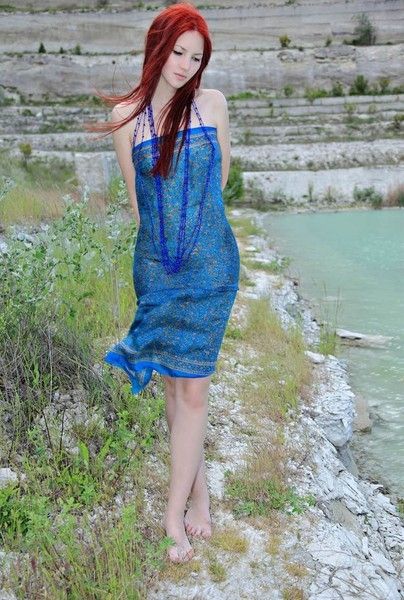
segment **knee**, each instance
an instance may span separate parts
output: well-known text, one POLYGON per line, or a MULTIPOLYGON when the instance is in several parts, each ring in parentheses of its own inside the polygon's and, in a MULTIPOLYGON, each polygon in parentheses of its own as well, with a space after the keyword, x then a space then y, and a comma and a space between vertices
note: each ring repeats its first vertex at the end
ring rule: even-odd
POLYGON ((187 385, 186 383, 181 386, 180 390, 177 390, 177 402, 189 410, 200 411, 205 410, 207 406, 208 400, 206 391, 199 388, 199 386, 191 385, 187 385))

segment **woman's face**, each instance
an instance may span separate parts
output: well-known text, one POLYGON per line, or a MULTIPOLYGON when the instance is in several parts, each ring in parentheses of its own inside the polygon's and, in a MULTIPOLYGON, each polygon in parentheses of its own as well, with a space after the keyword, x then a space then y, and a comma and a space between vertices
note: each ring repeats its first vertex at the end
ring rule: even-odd
POLYGON ((203 37, 198 31, 187 31, 178 37, 173 49, 168 59, 162 69, 161 75, 169 85, 176 89, 180 88, 194 76, 200 67, 201 61, 203 55, 204 43, 203 37))

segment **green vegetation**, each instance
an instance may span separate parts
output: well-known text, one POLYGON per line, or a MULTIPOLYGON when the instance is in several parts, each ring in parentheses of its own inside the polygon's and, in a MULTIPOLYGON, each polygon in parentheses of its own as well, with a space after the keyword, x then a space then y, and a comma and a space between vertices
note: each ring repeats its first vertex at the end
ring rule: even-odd
POLYGON ((264 99, 269 98, 269 93, 263 90, 245 90, 231 95, 227 97, 229 101, 245 100, 254 99, 264 99))
POLYGON ((223 198, 224 202, 227 206, 231 206, 237 202, 242 202, 244 198, 244 187, 241 163, 240 159, 233 159, 231 163, 230 168, 228 180, 227 184, 223 192, 223 198))
POLYGON ((36 222, 50 219, 61 215, 63 211, 63 202, 60 196, 78 185, 73 164, 54 158, 45 161, 37 158, 31 150, 30 144, 21 144, 20 149, 22 153, 21 159, 9 156, 6 152, 0 153, 0 173, 7 173, 7 178, 3 175, 3 186, 6 180, 13 182, 0 204, 0 220, 3 224, 36 222))
POLYGON ((285 97, 289 97, 293 95, 294 91, 294 87, 292 85, 288 84, 286 84, 283 89, 285 97))
POLYGON ((313 350, 322 354, 326 355, 330 354, 336 356, 339 352, 340 346, 340 342, 336 332, 337 327, 338 315, 340 308, 339 296, 336 301, 333 300, 330 302, 325 284, 324 285, 323 293, 325 298, 320 302, 319 311, 319 322, 320 326, 319 343, 314 346, 313 350))
POLYGON ((32 148, 30 144, 28 143, 20 143, 19 146, 22 156, 22 163, 24 168, 27 168, 28 160, 31 157, 32 153, 32 148))
POLYGON ((38 53, 46 53, 46 49, 43 43, 44 42, 41 42, 38 49, 38 53))
POLYGON ((368 81, 363 75, 359 74, 355 79, 349 90, 350 95, 364 95, 369 93, 369 85, 368 81))
POLYGON ((289 47, 291 40, 288 36, 287 34, 282 34, 284 35, 279 36, 279 41, 281 45, 282 48, 286 48, 289 47))
POLYGON ((254 260, 247 258, 243 260, 243 262, 247 268, 257 269, 276 274, 283 272, 289 265, 291 259, 288 257, 282 257, 279 261, 273 260, 267 263, 258 260, 254 260))
MULTIPOLYGON (((7 584, 19 597, 54 598, 69 597, 76 600, 94 598, 94 590, 102 589, 106 597, 141 598, 148 575, 162 566, 164 553, 171 540, 147 532, 143 511, 146 459, 159 440, 158 422, 164 413, 164 399, 161 385, 153 394, 147 390, 135 398, 123 373, 112 375, 109 368, 96 369, 107 346, 127 328, 133 317, 134 300, 131 277, 131 255, 135 238, 134 223, 123 220, 121 213, 128 201, 122 189, 115 203, 110 203, 104 223, 94 222, 89 216, 87 191, 77 202, 65 195, 63 214, 32 239, 6 236, 7 252, 0 254, 0 343, 2 347, 0 390, 0 450, 6 465, 25 476, 0 490, 0 542, 6 552, 13 552, 7 584)), ((15 188, 9 180, 4 180, 0 198, 2 204, 15 188)))
POLYGON ((370 20, 369 16, 365 13, 362 13, 355 15, 351 18, 356 20, 357 24, 354 29, 354 34, 356 37, 350 42, 354 45, 361 46, 366 46, 375 44, 376 40, 376 32, 374 26, 370 20))
POLYGON ((307 359, 304 353, 305 347, 301 331, 298 327, 292 328, 285 332, 276 314, 270 306, 266 297, 249 302, 249 311, 247 324, 243 333, 245 341, 260 349, 260 356, 252 359, 254 365, 260 368, 259 378, 254 372, 251 379, 246 378, 240 397, 248 397, 248 409, 259 415, 272 418, 276 421, 284 419, 290 409, 295 410, 298 405, 299 393, 309 380, 310 376, 310 371, 307 359))
MULTIPOLYGON (((276 478, 271 478, 260 476, 255 467, 253 459, 248 459, 248 467, 238 473, 233 473, 230 471, 226 471, 225 476, 225 492, 228 498, 232 501, 233 507, 233 514, 238 518, 251 516, 256 517, 270 516, 272 510, 278 510, 294 514, 301 514, 310 506, 314 505, 316 500, 311 496, 300 496, 292 489, 282 483, 276 478)), ((270 452, 268 447, 265 452, 270 452)))
POLYGON ((383 201, 383 197, 381 193, 375 190, 376 189, 372 186, 361 189, 355 185, 353 193, 354 198, 355 202, 364 203, 369 203, 373 208, 378 209, 382 208, 383 201))

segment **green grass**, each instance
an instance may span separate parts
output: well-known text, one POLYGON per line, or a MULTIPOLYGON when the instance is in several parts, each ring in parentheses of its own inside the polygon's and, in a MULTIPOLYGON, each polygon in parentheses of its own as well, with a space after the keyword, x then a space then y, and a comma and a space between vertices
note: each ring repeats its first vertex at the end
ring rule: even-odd
POLYGON ((255 269, 265 271, 273 274, 277 274, 281 273, 290 265, 291 259, 288 257, 282 257, 281 261, 273 260, 268 263, 259 260, 255 260, 247 258, 244 259, 243 262, 247 268, 255 269))
POLYGON ((254 347, 259 349, 259 357, 251 358, 251 364, 259 366, 259 377, 254 373, 244 381, 241 396, 248 398, 248 408, 258 415, 272 416, 275 420, 283 420, 289 409, 297 409, 300 390, 307 384, 310 378, 310 371, 305 351, 305 344, 302 333, 298 326, 290 327, 286 332, 278 317, 271 307, 267 298, 261 298, 250 301, 247 325, 244 330, 244 339, 254 347))
POLYGON ((62 214, 51 222, 47 231, 37 235, 34 244, 7 238, 9 253, 0 255, 0 343, 2 347, 2 376, 0 380, 0 452, 3 464, 25 475, 21 480, 0 490, 0 542, 4 551, 12 552, 10 573, 1 584, 23 598, 68 598, 82 600, 97 598, 144 598, 147 577, 162 568, 164 554, 171 541, 146 523, 143 502, 147 456, 161 443, 160 419, 164 416, 164 396, 161 381, 152 394, 151 387, 135 397, 132 393, 126 375, 105 365, 99 371, 93 367, 101 362, 106 348, 124 333, 133 318, 135 303, 132 280, 131 261, 135 232, 134 222, 122 221, 121 210, 127 200, 119 190, 102 223, 93 221, 88 211, 88 196, 76 202, 66 198, 62 214), (118 493, 122 497, 119 509, 114 500, 118 493))

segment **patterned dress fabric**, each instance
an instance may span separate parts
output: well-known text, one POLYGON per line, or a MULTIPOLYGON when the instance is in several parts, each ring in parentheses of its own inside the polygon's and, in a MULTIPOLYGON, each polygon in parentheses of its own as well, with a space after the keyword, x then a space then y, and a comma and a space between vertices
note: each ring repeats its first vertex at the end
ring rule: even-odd
MULTIPOLYGON (((140 217, 140 223, 134 251, 133 279, 137 305, 134 319, 126 336, 107 351, 104 360, 109 364, 123 369, 130 379, 132 392, 136 394, 143 390, 151 379, 153 371, 176 377, 206 377, 214 372, 225 330, 239 286, 240 257, 236 240, 225 213, 221 187, 221 152, 215 127, 204 126, 198 114, 201 126, 189 128, 189 163, 187 174, 189 181, 189 194, 186 217, 185 245, 192 249, 177 272, 168 272, 163 264, 160 233, 161 211, 157 209, 156 178, 150 174, 153 163, 153 139, 145 140, 132 147, 132 157, 136 172, 136 191, 140 217), (203 199, 202 215, 200 210, 203 199)), ((170 257, 174 256, 178 246, 179 226, 183 200, 185 157, 184 145, 176 161, 183 131, 178 131, 172 171, 167 178, 161 178, 163 191, 164 236, 170 257)))

